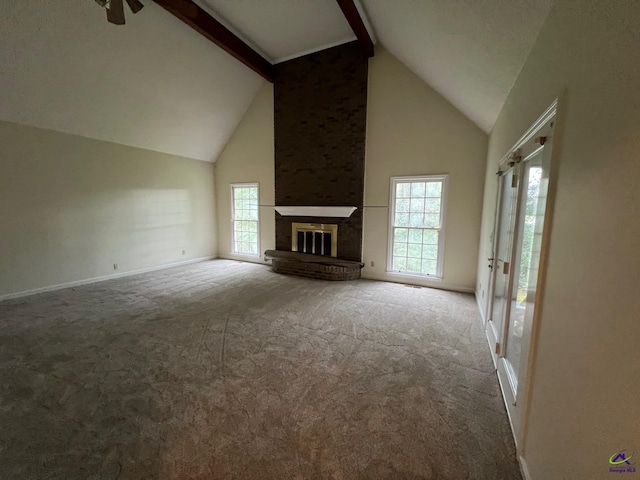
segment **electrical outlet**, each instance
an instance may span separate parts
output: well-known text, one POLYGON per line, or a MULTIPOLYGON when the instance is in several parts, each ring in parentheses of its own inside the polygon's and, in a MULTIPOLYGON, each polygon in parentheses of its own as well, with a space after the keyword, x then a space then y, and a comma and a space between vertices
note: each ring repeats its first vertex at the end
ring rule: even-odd
POLYGON ((183 249, 182 251, 182 255, 185 255, 186 254, 186 250, 183 249))
POLYGON ((371 267, 374 267, 375 266, 375 262, 373 261, 371 261, 370 264, 371 267))
POLYGON ((113 265, 113 269, 116 270, 118 270, 119 266, 117 263, 114 263, 113 265))

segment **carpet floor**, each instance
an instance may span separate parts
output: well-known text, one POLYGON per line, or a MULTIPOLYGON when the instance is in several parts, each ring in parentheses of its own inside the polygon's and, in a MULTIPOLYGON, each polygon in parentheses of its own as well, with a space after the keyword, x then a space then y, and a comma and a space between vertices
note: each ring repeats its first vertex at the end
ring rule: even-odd
POLYGON ((265 266, 224 260, 216 260, 12 300, 0 303, 0 479, 129 480, 158 479, 492 479, 520 479, 512 437, 474 298, 470 295, 373 281, 331 282, 278 275, 265 266))

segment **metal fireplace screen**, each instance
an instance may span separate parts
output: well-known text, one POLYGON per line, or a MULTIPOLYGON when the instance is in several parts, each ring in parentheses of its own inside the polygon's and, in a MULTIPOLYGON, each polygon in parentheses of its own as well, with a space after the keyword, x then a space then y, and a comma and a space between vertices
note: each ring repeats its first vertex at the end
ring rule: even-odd
POLYGON ((333 224, 292 223, 292 251, 324 256, 337 257, 337 225, 333 224))

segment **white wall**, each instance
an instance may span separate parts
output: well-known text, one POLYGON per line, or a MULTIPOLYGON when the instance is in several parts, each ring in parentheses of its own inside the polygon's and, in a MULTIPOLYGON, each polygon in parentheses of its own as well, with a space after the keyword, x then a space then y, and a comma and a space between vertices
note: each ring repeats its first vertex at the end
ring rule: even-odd
POLYGON ((375 28, 378 39, 398 59, 478 125, 486 132, 490 131, 539 31, 549 10, 553 0, 474 0, 421 0, 407 1, 363 0, 367 14, 375 28))
POLYGON ((485 259, 490 254, 488 241, 495 204, 497 162, 556 97, 560 97, 558 128, 554 149, 557 185, 548 261, 535 349, 532 358, 532 379, 522 453, 533 480, 610 478, 608 458, 621 449, 640 452, 640 401, 640 330, 637 323, 640 316, 640 242, 640 80, 640 3, 633 0, 556 2, 491 134, 487 166, 481 250, 479 257, 479 279, 485 289, 487 274, 485 259))
POLYGON ((7 122, 0 123, 0 296, 108 275, 209 256, 216 252, 213 163, 205 162, 7 122), (113 263, 120 265, 114 272, 113 263))
POLYGON ((275 215, 273 206, 275 201, 274 137, 273 84, 265 82, 258 92, 253 102, 219 157, 215 163, 218 230, 218 252, 220 257, 263 263, 263 252, 268 249, 275 249, 275 215), (240 256, 232 254, 231 195, 230 184, 247 182, 259 182, 260 257, 240 256))
MULTIPOLYGON (((369 66, 368 117, 365 174, 365 202, 363 260, 366 264, 363 276, 382 280, 405 281, 444 288, 473 291, 475 282, 483 182, 487 143, 487 135, 384 49, 379 47, 369 66), (386 273, 389 187, 390 176, 450 173, 447 213, 444 277, 442 281, 393 276, 386 273)), ((273 86, 265 82, 216 162, 216 188, 218 215, 218 256, 262 262, 262 258, 238 257, 231 254, 230 183, 260 182, 261 251, 275 247, 274 196, 274 157, 273 86)))
POLYGON ((4 120, 212 162, 216 158, 251 102, 262 82, 261 77, 152 1, 144 1, 145 7, 134 16, 125 4, 126 26, 107 24, 105 11, 92 0, 22 0, 2 2, 0 19, 0 120, 4 120))
POLYGON ((382 47, 377 49, 369 64, 366 159, 365 168, 365 200, 363 261, 365 265, 363 276, 382 280, 401 281, 457 290, 473 291, 475 283, 482 197, 487 146, 487 135, 382 47), (398 176, 449 173, 449 187, 446 220, 443 280, 439 281, 414 277, 399 277, 386 273, 388 230, 389 222, 389 191, 390 177, 398 176))

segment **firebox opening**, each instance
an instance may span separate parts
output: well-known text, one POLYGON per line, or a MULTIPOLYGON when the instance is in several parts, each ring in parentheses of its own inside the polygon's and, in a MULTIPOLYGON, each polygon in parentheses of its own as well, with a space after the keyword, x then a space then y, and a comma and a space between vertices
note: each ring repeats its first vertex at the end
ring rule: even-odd
POLYGON ((337 225, 333 224, 292 223, 292 251, 323 256, 337 257, 337 225))

